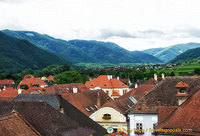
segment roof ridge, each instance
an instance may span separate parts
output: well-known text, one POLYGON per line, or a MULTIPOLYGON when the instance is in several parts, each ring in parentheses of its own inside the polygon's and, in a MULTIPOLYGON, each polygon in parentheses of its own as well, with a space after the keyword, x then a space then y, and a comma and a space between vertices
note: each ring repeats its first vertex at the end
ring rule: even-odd
POLYGON ((15 109, 10 113, 2 115, 0 115, 0 117, 5 117, 11 115, 16 115, 17 116, 24 121, 24 122, 36 135, 41 136, 42 136, 29 122, 17 111, 15 109))
MULTIPOLYGON (((177 110, 179 110, 179 108, 184 109, 185 107, 190 105, 191 104, 193 103, 190 103, 192 98, 194 97, 198 97, 200 95, 196 96, 195 95, 195 94, 200 93, 200 90, 198 91, 192 95, 188 98, 187 97, 186 101, 184 101, 181 105, 177 106, 177 108, 166 117, 165 120, 162 121, 159 125, 163 124, 163 122, 164 124, 166 120, 167 120, 173 116, 174 113, 175 115, 175 112, 181 112, 177 110)), ((171 107, 171 106, 170 105, 170 107, 171 107)))

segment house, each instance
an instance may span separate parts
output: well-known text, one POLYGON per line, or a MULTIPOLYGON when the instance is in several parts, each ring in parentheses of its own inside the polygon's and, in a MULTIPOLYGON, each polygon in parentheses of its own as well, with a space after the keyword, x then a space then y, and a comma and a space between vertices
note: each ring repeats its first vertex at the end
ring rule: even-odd
POLYGON ((44 88, 48 86, 48 84, 39 78, 33 78, 35 77, 31 78, 24 78, 19 84, 17 88, 19 91, 19 88, 22 92, 23 94, 23 91, 29 89, 31 87, 39 87, 44 88))
MULTIPOLYGON (((59 112, 44 102, 34 101, 0 101, 0 116, 8 115, 13 113, 13 110, 17 112, 23 117, 24 121, 29 122, 27 123, 31 125, 31 128, 34 128, 40 134, 44 136, 91 136, 96 132, 95 130, 83 125, 84 122, 86 118, 83 119, 82 117, 79 118, 79 122, 66 114, 63 114, 59 112)), ((11 129, 7 129, 1 128, 5 126, 0 126, 0 128, 0 129, 4 129, 5 133, 9 134, 13 132, 9 130, 11 129)), ((9 125, 17 124, 19 123, 19 125, 14 126, 18 129, 21 122, 13 122, 14 123, 9 125)), ((21 133, 16 129, 14 133, 21 133)), ((27 125, 22 131, 25 129, 28 131, 27 125)), ((73 108, 74 115, 76 112, 73 108)))
POLYGON ((0 100, 11 100, 18 96, 18 91, 12 87, 7 87, 5 85, 3 89, 0 89, 0 100))
POLYGON ((190 97, 184 102, 179 106, 159 106, 158 109, 158 120, 159 120, 157 128, 157 133, 163 135, 177 135, 181 136, 188 135, 186 136, 192 135, 196 135, 194 136, 200 135, 200 121, 199 123, 200 118, 199 114, 200 110, 200 91, 198 91, 190 97), (166 131, 163 132, 162 129, 165 130, 179 130, 174 132, 166 131))
POLYGON ((47 89, 46 89, 45 93, 51 94, 52 93, 62 94, 63 93, 77 93, 85 91, 87 91, 90 89, 88 88, 83 84, 81 83, 71 83, 69 84, 64 84, 54 85, 50 87, 47 89))
POLYGON ((95 78, 91 81, 87 81, 85 84, 86 86, 92 90, 101 89, 108 94, 111 98, 116 99, 123 95, 124 94, 129 91, 129 87, 118 79, 112 78, 112 76, 110 75, 101 75, 96 78, 95 78))
POLYGON ((50 75, 47 77, 47 78, 49 82, 53 82, 54 80, 54 76, 50 75))
POLYGON ((0 80, 0 89, 3 89, 5 87, 11 87, 15 88, 15 84, 13 80, 0 80))
POLYGON ((93 90, 95 91, 87 90, 89 91, 85 91, 77 93, 63 93, 61 94, 62 98, 69 102, 70 103, 79 110, 83 113, 89 117, 92 113, 93 113, 105 103, 108 101, 112 100, 111 99, 103 90, 93 90))
POLYGON ((26 102, 24 101, 30 102, 30 101, 34 102, 38 102, 38 101, 47 103, 49 105, 55 109, 56 110, 62 113, 67 115, 69 117, 75 121, 79 123, 79 125, 85 128, 88 128, 94 130, 93 136, 101 136, 105 134, 106 134, 106 130, 91 119, 80 111, 75 107, 67 101, 60 96, 61 95, 55 94, 20 94, 19 96, 14 99, 14 101, 21 101, 26 102))
POLYGON ((26 136, 42 136, 27 120, 23 118, 23 116, 18 113, 19 112, 13 111, 9 114, 5 114, 0 116, 0 135, 3 136, 23 136, 21 135, 26 136))
POLYGON ((150 91, 141 98, 139 99, 137 103, 130 108, 127 112, 128 112, 128 117, 129 121, 128 125, 128 129, 131 130, 130 133, 131 136, 140 135, 146 136, 147 135, 154 135, 151 130, 153 130, 158 123, 158 106, 178 106, 181 104, 197 91, 200 90, 200 77, 167 77, 165 78, 160 82, 150 91))
POLYGON ((138 88, 132 90, 119 97, 117 100, 111 100, 102 105, 99 109, 90 115, 90 119, 91 118, 105 128, 112 127, 116 133, 119 130, 126 132, 127 130, 127 126, 126 111, 136 103, 137 103, 137 101, 153 88, 155 85, 148 84, 144 84, 139 86, 138 87, 138 88))
POLYGON ((98 109, 90 115, 91 120, 92 119, 99 124, 105 128, 108 129, 108 127, 112 127, 114 130, 114 132, 116 132, 120 129, 127 129, 127 123, 125 114, 127 114, 122 109, 118 107, 117 102, 116 104, 114 100, 110 100, 112 101, 109 101, 104 104, 98 109))

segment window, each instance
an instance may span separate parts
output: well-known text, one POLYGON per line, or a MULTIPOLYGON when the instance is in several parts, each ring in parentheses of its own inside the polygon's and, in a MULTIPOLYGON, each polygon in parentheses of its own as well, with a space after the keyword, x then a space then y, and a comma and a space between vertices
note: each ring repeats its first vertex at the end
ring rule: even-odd
POLYGON ((136 129, 143 129, 143 127, 142 123, 136 123, 136 129))
POLYGON ((39 87, 39 84, 34 84, 33 87, 39 87))
POLYGON ((63 93, 63 90, 62 89, 58 89, 58 93, 63 93))
POLYGON ((104 114, 102 118, 106 120, 107 120, 111 119, 111 115, 109 114, 104 114))
POLYGON ((123 94, 127 93, 127 90, 123 90, 123 94))
POLYGON ((157 125, 157 123, 154 123, 153 125, 153 129, 155 129, 157 125))
POLYGON ((85 111, 86 109, 89 113, 91 111, 86 107, 85 106, 85 111))
POLYGON ((180 93, 184 93, 186 91, 184 89, 180 89, 180 93))

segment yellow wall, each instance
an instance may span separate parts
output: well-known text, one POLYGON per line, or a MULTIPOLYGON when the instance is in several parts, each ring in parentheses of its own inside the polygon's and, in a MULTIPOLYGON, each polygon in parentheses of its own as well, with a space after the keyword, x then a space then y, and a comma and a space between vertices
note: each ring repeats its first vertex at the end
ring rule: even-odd
POLYGON ((101 125, 105 128, 110 127, 110 126, 116 128, 127 128, 127 126, 126 117, 122 114, 116 110, 111 107, 105 107, 101 108, 92 114, 90 117, 92 119, 101 125), (107 120, 106 120, 102 118, 104 114, 109 114, 111 115, 111 119, 107 120))

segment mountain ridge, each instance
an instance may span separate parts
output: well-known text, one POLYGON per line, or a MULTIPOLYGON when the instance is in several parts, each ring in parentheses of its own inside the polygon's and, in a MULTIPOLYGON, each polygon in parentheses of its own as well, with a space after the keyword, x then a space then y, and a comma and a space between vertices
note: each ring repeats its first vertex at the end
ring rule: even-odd
POLYGON ((10 36, 17 38, 28 40, 33 43, 39 47, 50 51, 65 58, 66 59, 76 64, 79 63, 103 63, 118 64, 122 63, 145 64, 149 64, 162 63, 162 61, 155 57, 151 55, 141 52, 132 52, 125 49, 116 44, 109 42, 104 42, 92 40, 71 40, 67 41, 60 39, 56 39, 48 35, 43 35, 35 32, 29 31, 18 31, 4 30, 2 31, 10 36), (110 46, 113 45, 113 47, 110 46))
POLYGON ((19 72, 27 68, 30 68, 36 70, 43 68, 49 65, 56 64, 63 64, 70 63, 63 59, 63 58, 44 50, 39 48, 28 41, 24 40, 20 40, 9 36, 1 32, 0 33, 0 56, 1 54, 0 63, 0 71, 1 73, 5 72, 10 73, 19 72))

